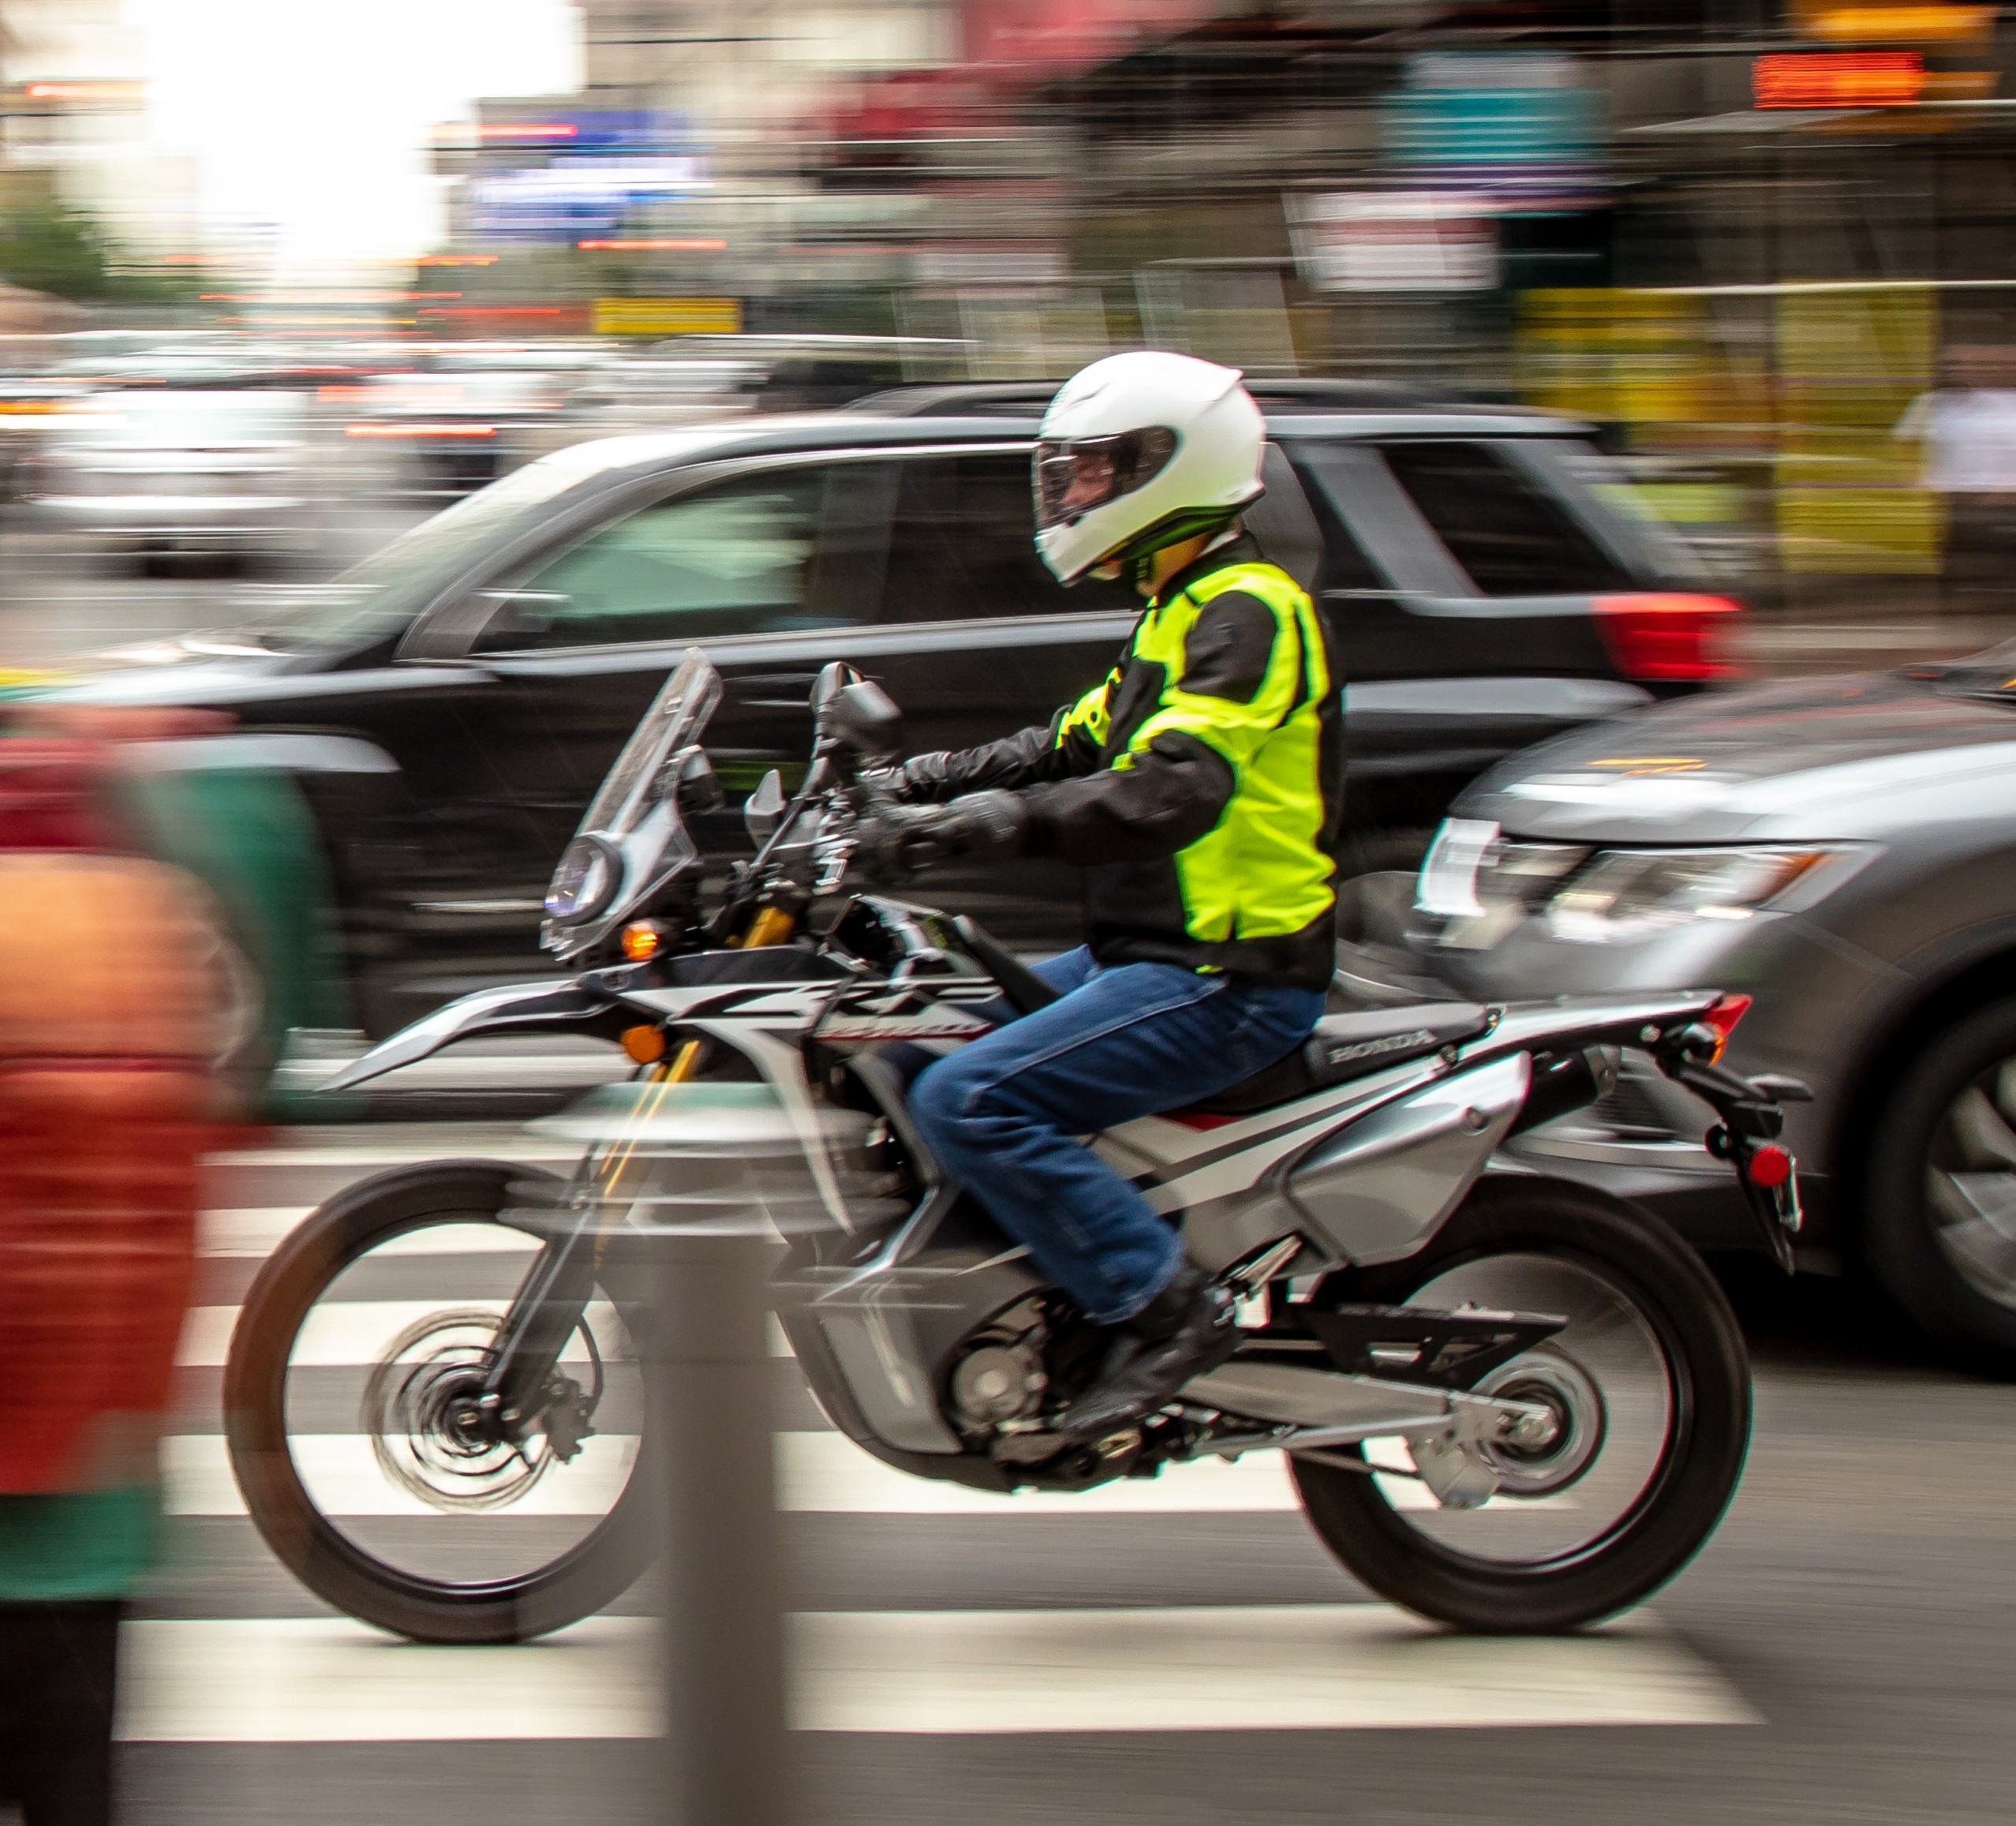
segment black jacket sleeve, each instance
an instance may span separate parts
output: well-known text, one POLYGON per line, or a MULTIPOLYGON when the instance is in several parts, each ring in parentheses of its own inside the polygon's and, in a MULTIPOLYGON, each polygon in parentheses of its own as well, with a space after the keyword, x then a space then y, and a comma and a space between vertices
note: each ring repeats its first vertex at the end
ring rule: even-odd
POLYGON ((1068 777, 1075 770, 1075 756, 1057 742, 1057 722, 1027 728, 1011 736, 962 750, 929 753, 914 757, 903 765, 907 798, 919 803, 939 803, 968 793, 993 789, 1013 790, 1068 777))
POLYGON ((907 797, 915 802, 941 802, 971 792, 997 789, 1016 790, 1092 773, 1104 764, 1101 742, 1109 701, 1123 673, 1117 664, 1105 679, 1074 704, 1060 709, 1047 725, 1027 728, 1015 735, 967 750, 928 753, 912 758, 902 765, 907 797))
POLYGON ((1128 767, 1105 769, 1028 792, 1026 853, 1053 857, 1081 866, 1145 861, 1175 854, 1202 837, 1216 825, 1232 799, 1236 782, 1230 766, 1221 755, 1199 739, 1176 731, 1156 735, 1128 767))

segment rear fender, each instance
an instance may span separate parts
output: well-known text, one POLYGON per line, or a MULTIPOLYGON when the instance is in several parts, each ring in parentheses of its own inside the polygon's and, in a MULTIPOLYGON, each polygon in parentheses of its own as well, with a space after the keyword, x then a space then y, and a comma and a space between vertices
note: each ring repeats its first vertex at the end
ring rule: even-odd
POLYGON ((456 1042, 479 1035, 490 1035, 574 1031, 613 1039, 630 1019, 609 997, 583 989, 576 982, 548 982, 507 986, 468 995, 434 1011, 374 1047, 321 1086, 323 1093, 345 1091, 424 1059, 456 1042))

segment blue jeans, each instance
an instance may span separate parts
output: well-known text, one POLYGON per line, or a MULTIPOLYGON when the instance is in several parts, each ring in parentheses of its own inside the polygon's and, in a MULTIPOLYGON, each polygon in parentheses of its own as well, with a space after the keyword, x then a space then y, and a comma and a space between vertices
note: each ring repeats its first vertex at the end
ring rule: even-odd
POLYGON ((1135 1315, 1172 1279, 1183 1257, 1178 1233, 1128 1181, 1075 1138, 1209 1097, 1283 1057, 1312 1030, 1325 1005, 1322 992, 1148 963, 1102 967, 1083 948, 1036 967, 1063 997, 932 1063, 914 1082, 909 1102, 913 1120, 938 1162, 1098 1324, 1116 1324, 1135 1315))

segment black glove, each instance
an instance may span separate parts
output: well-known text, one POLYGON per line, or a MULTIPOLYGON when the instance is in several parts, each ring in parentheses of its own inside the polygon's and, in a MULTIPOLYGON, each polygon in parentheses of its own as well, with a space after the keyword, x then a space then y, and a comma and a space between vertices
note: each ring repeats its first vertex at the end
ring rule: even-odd
POLYGON ((1021 848, 1027 826, 1027 810, 1019 795, 999 790, 964 795, 944 805, 900 805, 861 821, 856 828, 854 864, 869 875, 892 885, 908 881, 921 870, 957 857, 987 854, 1013 855, 1021 848))
POLYGON ((945 779, 948 752, 941 750, 914 756, 895 765, 862 771, 858 778, 874 796, 901 803, 920 803, 936 801, 941 795, 945 779))

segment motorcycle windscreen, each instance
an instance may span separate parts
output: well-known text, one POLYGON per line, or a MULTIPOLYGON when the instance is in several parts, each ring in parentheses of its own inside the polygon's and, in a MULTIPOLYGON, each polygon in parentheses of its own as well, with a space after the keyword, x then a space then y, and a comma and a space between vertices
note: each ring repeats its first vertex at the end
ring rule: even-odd
POLYGON ((683 823, 667 761, 697 742, 723 694, 720 673, 698 649, 691 648, 667 681, 619 755, 555 871, 547 893, 541 943, 559 960, 570 959, 593 947, 676 874, 698 861, 698 850, 683 823))

